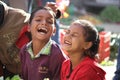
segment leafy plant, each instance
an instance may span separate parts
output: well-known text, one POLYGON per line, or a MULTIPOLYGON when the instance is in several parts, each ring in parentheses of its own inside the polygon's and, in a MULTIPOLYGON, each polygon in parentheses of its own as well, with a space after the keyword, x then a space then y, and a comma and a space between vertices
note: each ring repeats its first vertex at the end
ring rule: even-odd
POLYGON ((70 25, 73 20, 75 17, 71 17, 71 16, 67 18, 62 18, 60 19, 60 23, 66 25, 70 25))
POLYGON ((114 22, 120 22, 120 11, 118 7, 116 6, 110 5, 112 6, 107 6, 100 14, 101 19, 105 20, 103 21, 114 22))
POLYGON ((79 19, 83 19, 88 20, 95 25, 101 24, 102 22, 100 19, 95 16, 91 15, 87 15, 89 14, 81 16, 80 15, 79 19))
POLYGON ((12 77, 13 78, 8 77, 4 80, 20 80, 22 79, 18 76, 20 75, 16 75, 12 77))
POLYGON ((99 32, 104 31, 104 28, 100 26, 96 26, 96 28, 98 31, 99 32))
POLYGON ((120 41, 120 39, 119 34, 114 34, 116 33, 112 34, 113 35, 117 35, 115 36, 111 36, 111 42, 112 44, 110 50, 111 51, 110 56, 110 60, 113 60, 117 58, 119 45, 120 41))
POLYGON ((100 65, 105 66, 110 66, 114 65, 114 62, 112 61, 107 61, 103 60, 100 64, 100 65))

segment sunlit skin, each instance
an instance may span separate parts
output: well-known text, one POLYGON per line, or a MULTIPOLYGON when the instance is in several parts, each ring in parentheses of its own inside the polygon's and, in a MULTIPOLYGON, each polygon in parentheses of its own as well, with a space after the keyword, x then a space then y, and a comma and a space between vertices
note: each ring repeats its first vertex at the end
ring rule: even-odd
POLYGON ((66 32, 64 36, 63 41, 62 48, 67 51, 72 63, 73 67, 73 70, 77 65, 78 64, 82 61, 82 60, 84 57, 83 53, 85 53, 83 52, 91 46, 90 44, 89 46, 90 42, 85 42, 84 36, 85 37, 83 34, 84 30, 81 25, 77 23, 72 23, 74 24, 71 24, 70 28, 66 30, 66 32))
POLYGON ((38 53, 45 45, 49 40, 50 38, 53 34, 53 32, 54 34, 56 29, 55 26, 53 13, 52 15, 51 12, 46 10, 41 10, 37 11, 34 15, 34 19, 33 17, 31 24, 30 22, 30 29, 29 29, 32 35, 33 49, 34 56, 35 55, 39 54, 38 53))
POLYGON ((45 6, 48 7, 49 7, 56 13, 58 9, 58 7, 56 3, 54 2, 47 2, 45 6))

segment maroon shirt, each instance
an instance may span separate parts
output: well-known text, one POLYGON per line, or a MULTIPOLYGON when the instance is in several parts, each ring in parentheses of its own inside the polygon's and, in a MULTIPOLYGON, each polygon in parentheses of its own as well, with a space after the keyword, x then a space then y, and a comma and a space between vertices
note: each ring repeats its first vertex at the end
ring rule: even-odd
POLYGON ((58 45, 55 43, 53 43, 51 49, 51 53, 49 55, 45 55, 41 54, 40 57, 33 59, 31 57, 29 53, 27 52, 26 45, 21 49, 20 55, 22 66, 22 71, 21 78, 24 80, 44 80, 44 78, 49 78, 49 80, 60 80, 60 72, 62 63, 65 59, 65 57, 64 57, 62 52, 58 45))

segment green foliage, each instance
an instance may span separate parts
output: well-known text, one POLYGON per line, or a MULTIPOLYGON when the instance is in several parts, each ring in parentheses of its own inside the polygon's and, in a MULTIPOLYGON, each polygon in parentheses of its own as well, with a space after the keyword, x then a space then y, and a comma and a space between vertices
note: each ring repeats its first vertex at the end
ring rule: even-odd
POLYGON ((100 14, 101 19, 106 21, 113 22, 120 22, 120 11, 118 7, 116 6, 114 6, 110 5, 112 6, 107 6, 100 14))
POLYGON ((21 80, 19 76, 20 75, 16 75, 14 76, 10 79, 10 77, 7 77, 5 80, 21 80))
POLYGON ((75 8, 74 10, 75 6, 72 4, 70 4, 66 11, 68 12, 70 16, 73 16, 75 13, 75 8))
POLYGON ((117 45, 113 45, 112 47, 111 45, 110 52, 111 50, 110 56, 110 60, 112 60, 116 59, 118 51, 118 46, 117 45))
POLYGON ((104 31, 104 28, 100 26, 96 26, 96 28, 98 31, 99 32, 104 31))
POLYGON ((114 65, 114 62, 110 61, 105 61, 105 60, 101 62, 100 65, 105 66, 110 66, 114 65))
POLYGON ((60 23, 64 24, 65 25, 70 25, 73 20, 73 17, 69 16, 71 17, 66 18, 62 18, 60 19, 60 23))
POLYGON ((118 36, 114 37, 116 36, 112 37, 111 35, 111 42, 115 42, 113 43, 115 44, 111 45, 110 50, 111 54, 110 52, 110 60, 113 60, 117 58, 118 50, 119 45, 120 41, 120 40, 119 36, 118 38, 119 34, 115 34, 118 36))

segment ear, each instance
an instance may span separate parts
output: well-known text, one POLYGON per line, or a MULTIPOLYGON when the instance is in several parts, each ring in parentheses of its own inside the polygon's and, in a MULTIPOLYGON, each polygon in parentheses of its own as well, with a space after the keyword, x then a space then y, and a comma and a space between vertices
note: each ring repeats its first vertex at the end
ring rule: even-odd
POLYGON ((84 48, 85 50, 90 48, 91 47, 93 43, 91 42, 86 42, 84 48))
POLYGON ((53 33, 53 37, 56 33, 56 27, 54 25, 53 33))

